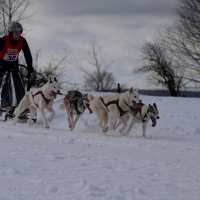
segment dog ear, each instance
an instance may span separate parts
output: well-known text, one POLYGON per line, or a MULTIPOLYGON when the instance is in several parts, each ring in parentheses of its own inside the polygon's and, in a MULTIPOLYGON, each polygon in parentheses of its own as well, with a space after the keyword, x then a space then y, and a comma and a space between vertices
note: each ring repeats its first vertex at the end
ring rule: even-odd
POLYGON ((52 83, 51 76, 50 78, 50 83, 52 83))
POLYGON ((149 108, 153 108, 151 104, 149 104, 149 108))
POLYGON ((54 81, 57 82, 56 76, 55 78, 54 76, 54 81))
POLYGON ((133 93, 133 88, 132 86, 129 90, 130 93, 133 93))
POLYGON ((136 92, 140 91, 139 90, 139 88, 135 89, 136 92))
POLYGON ((153 105, 155 109, 156 108, 157 111, 157 106, 155 102, 153 105))

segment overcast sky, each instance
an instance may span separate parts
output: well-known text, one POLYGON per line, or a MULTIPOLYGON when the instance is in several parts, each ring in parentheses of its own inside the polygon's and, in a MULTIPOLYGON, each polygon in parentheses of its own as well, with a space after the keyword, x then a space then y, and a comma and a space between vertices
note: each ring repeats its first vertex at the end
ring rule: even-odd
MULTIPOLYGON (((174 10, 178 0, 97 0, 34 0, 28 11, 29 13, 38 12, 31 19, 21 22, 26 30, 31 30, 25 36, 33 53, 38 49, 41 49, 40 58, 40 64, 44 64, 50 59, 51 55, 58 57, 63 55, 63 48, 67 49, 70 53, 66 66, 68 70, 64 79, 72 82, 83 83, 83 73, 75 69, 76 60, 81 61, 82 58, 87 56, 86 52, 89 48, 92 39, 96 39, 97 46, 104 45, 102 51, 105 60, 109 63, 115 60, 109 69, 115 75, 117 83, 125 84, 129 87, 140 88, 148 88, 151 86, 144 84, 145 77, 140 75, 134 76, 132 72, 134 66, 137 66, 137 62, 139 57, 141 48, 145 41, 151 41, 153 37, 158 31, 162 31, 164 27, 172 25, 174 18, 175 20, 174 10)), ((83 65, 90 67, 87 63, 83 61, 83 65)), ((150 87, 155 89, 155 86, 150 87)))

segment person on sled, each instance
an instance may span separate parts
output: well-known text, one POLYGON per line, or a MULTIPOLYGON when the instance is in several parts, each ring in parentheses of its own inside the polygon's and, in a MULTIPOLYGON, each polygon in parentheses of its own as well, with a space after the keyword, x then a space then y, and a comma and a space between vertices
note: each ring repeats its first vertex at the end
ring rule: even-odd
POLYGON ((29 46, 25 38, 21 36, 23 30, 22 26, 19 22, 15 21, 14 21, 9 24, 8 29, 8 35, 3 36, 0 40, 0 77, 1 81, 0 82, 2 82, 2 78, 5 72, 7 72, 6 80, 5 80, 1 93, 1 102, 0 109, 5 108, 7 113, 8 112, 15 109, 15 108, 19 103, 25 94, 24 84, 23 83, 19 72, 18 61, 18 57, 21 50, 23 51, 27 66, 27 69, 29 74, 33 72, 34 68, 32 66, 32 56, 30 51, 29 46))

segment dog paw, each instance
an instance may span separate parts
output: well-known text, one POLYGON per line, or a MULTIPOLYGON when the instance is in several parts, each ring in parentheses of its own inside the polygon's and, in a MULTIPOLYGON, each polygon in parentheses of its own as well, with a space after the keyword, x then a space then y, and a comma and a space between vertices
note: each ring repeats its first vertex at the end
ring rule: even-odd
POLYGON ((128 135, 128 134, 129 133, 125 132, 120 133, 125 136, 128 135))
POLYGON ((102 130, 105 132, 106 132, 110 130, 110 129, 111 128, 107 127, 102 130))
POLYGON ((31 127, 31 120, 28 120, 27 123, 28 126, 31 127))
POLYGON ((48 120, 50 123, 52 121, 54 117, 49 117, 48 120))
POLYGON ((49 129, 51 127, 47 125, 43 127, 49 129))
POLYGON ((107 132, 107 127, 106 129, 102 129, 102 132, 105 133, 107 132))
POLYGON ((102 131, 103 135, 106 136, 107 136, 106 132, 102 131))

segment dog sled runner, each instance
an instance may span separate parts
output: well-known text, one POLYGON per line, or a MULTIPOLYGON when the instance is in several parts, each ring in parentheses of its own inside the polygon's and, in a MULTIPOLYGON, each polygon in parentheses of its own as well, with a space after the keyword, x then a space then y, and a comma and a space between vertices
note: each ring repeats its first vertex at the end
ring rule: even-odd
MULTIPOLYGON (((13 79, 12 72, 5 72, 3 75, 1 83, 1 94, 0 103, 1 101, 0 110, 0 115, 1 119, 0 120, 5 122, 9 119, 11 119, 11 120, 15 117, 14 112, 15 108, 18 106, 19 102, 20 101, 16 101, 16 106, 8 106, 5 104, 5 101, 13 101, 12 87, 12 83, 16 80, 13 79), (3 113, 5 113, 4 115, 3 117, 3 113), (11 80, 12 78, 12 82, 11 80), (12 98, 11 96, 12 94, 12 98)), ((18 64, 18 68, 17 72, 20 80, 23 85, 20 85, 20 87, 18 87, 23 95, 24 93, 25 95, 26 91, 29 91, 31 86, 30 79, 30 74, 28 71, 26 66, 21 64, 18 64)), ((26 122, 29 118, 30 114, 29 109, 26 109, 20 114, 19 119, 20 122, 26 122)), ((37 115, 35 115, 33 119, 34 124, 35 123, 37 119, 37 115)))

